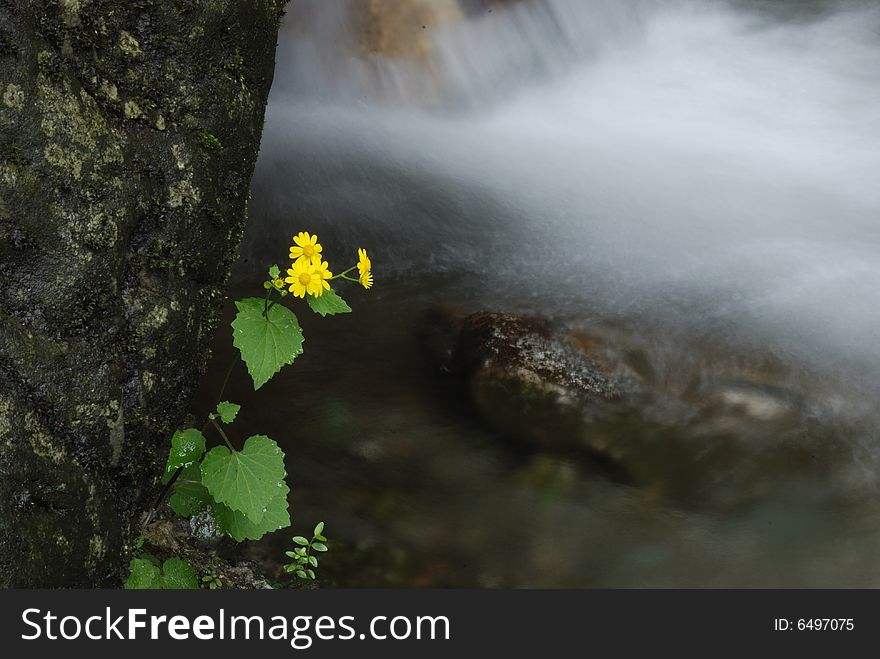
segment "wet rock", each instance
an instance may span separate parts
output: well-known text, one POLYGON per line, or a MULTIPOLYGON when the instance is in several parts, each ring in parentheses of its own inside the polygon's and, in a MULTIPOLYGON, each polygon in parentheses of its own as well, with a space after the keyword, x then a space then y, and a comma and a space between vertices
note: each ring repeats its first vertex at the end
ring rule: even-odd
POLYGON ((213 543, 214 549, 207 548, 205 541, 205 529, 217 526, 203 519, 193 527, 190 520, 172 517, 155 521, 145 529, 143 552, 154 555, 162 561, 171 557, 184 558, 194 569, 198 578, 209 577, 222 589, 269 589, 273 587, 256 563, 252 561, 224 558, 215 549, 220 545, 219 541, 213 543))
POLYGON ((581 431, 586 418, 603 415, 634 390, 634 383, 621 377, 595 355, 589 354, 581 343, 564 334, 554 332, 547 321, 504 313, 482 312, 459 318, 447 311, 436 309, 431 312, 422 335, 423 341, 442 369, 466 378, 471 399, 482 416, 506 435, 539 448, 590 449, 589 438, 581 431))
POLYGON ((226 537, 225 533, 221 530, 212 514, 208 510, 194 515, 189 520, 189 529, 192 540, 197 546, 208 549, 217 547, 224 541, 226 537))
POLYGON ((431 47, 432 31, 444 23, 460 19, 463 15, 458 0, 400 0, 392 4, 382 0, 366 0, 357 4, 358 15, 357 20, 360 37, 360 48, 363 53, 391 58, 412 58, 425 59, 430 55, 431 47))
POLYGON ((762 356, 754 356, 755 367, 750 369, 742 355, 727 361, 698 353, 696 344, 677 352, 667 350, 658 361, 667 365, 652 364, 648 348, 626 333, 603 330, 574 332, 553 328, 548 321, 502 313, 457 314, 451 310, 433 309, 422 331, 422 341, 442 371, 464 377, 467 392, 480 416, 503 436, 542 453, 574 456, 585 471, 600 471, 615 479, 641 487, 647 493, 689 506, 738 506, 770 495, 773 491, 801 483, 823 483, 831 493, 840 466, 853 463, 841 421, 787 384, 785 369, 762 356))
POLYGON ((273 75, 276 34, 285 3, 281 0, 137 2, 67 0, 63 2, 0 2, 0 313, 0 587, 91 587, 112 584, 138 533, 141 514, 153 498, 171 434, 178 427, 203 370, 243 228, 250 180, 260 142, 266 98, 273 75))

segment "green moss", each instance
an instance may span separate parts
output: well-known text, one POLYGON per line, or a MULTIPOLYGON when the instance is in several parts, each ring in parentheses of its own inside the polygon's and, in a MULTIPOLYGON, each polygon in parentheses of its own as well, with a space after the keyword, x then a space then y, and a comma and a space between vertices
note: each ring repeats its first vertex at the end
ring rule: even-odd
POLYGON ((67 27, 75 27, 81 24, 79 13, 81 9, 81 0, 59 0, 58 4, 62 10, 64 21, 64 25, 67 27))
POLYGON ((12 407, 9 402, 0 397, 0 439, 4 439, 9 435, 12 429, 12 422, 11 413, 12 407))
POLYGON ((198 204, 200 200, 200 194, 197 188, 194 187, 189 179, 185 179, 169 186, 169 205, 171 208, 192 207, 198 204))
POLYGON ((32 412, 28 412, 25 416, 23 425, 33 454, 57 464, 63 463, 66 459, 67 455, 62 445, 54 441, 52 437, 32 412))
POLYGON ((109 100, 114 101, 118 100, 118 90, 116 84, 106 80, 101 82, 99 89, 109 100))
POLYGON ((65 151, 62 147, 57 144, 53 143, 46 146, 44 150, 44 156, 49 163, 62 169, 76 180, 81 178, 83 162, 77 153, 65 151))
POLYGON ((6 106, 14 110, 19 111, 23 109, 25 97, 24 91, 22 89, 19 85, 13 83, 9 83, 6 88, 3 94, 3 101, 6 106))
POLYGON ((11 165, 19 166, 27 164, 27 160, 23 156, 21 148, 16 144, 11 141, 0 146, 0 160, 11 165))
POLYGON ((210 133, 206 132, 199 133, 199 142, 205 149, 215 151, 223 150, 222 144, 218 138, 210 133))
MULTIPOLYGON (((118 225, 116 219, 108 212, 99 212, 88 219, 85 228, 83 240, 89 246, 96 249, 104 249, 113 247, 116 243, 118 239, 118 225)), ((117 209, 116 214, 124 217, 124 211, 117 209)))
POLYGON ((143 113, 139 105, 135 100, 129 100, 124 103, 123 111, 124 115, 127 119, 136 119, 141 117, 143 113))
POLYGON ((133 36, 124 30, 120 32, 119 41, 119 47, 125 56, 132 59, 140 57, 142 53, 139 43, 133 36))
POLYGON ((236 72, 240 70, 243 65, 243 59, 239 51, 236 51, 231 58, 228 59, 224 64, 224 69, 230 72, 236 72))

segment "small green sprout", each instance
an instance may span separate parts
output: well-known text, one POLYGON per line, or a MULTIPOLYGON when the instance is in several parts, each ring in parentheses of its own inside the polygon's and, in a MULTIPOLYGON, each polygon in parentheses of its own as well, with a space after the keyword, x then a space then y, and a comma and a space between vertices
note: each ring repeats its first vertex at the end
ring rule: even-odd
POLYGON ((288 557, 294 559, 294 562, 286 564, 284 568, 286 572, 291 573, 302 579, 315 580, 316 576, 315 570, 318 566, 319 562, 317 558, 312 552, 322 553, 329 551, 325 543, 327 539, 323 534, 325 524, 322 520, 314 527, 312 540, 309 540, 302 536, 295 536, 291 539, 298 545, 291 551, 285 552, 288 557))

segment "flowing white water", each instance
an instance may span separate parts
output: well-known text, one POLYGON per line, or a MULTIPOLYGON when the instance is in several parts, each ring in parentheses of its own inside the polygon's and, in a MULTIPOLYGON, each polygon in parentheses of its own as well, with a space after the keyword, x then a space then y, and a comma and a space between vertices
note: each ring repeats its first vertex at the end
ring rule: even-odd
MULTIPOLYGON (((372 484, 381 499, 401 474, 435 464, 442 474, 425 477, 440 494, 411 493, 393 536, 429 555, 464 555, 491 573, 503 561, 494 554, 483 560, 446 537, 479 538, 489 546, 557 533, 566 538, 555 565, 536 547, 534 585, 768 585, 880 585, 876 496, 846 512, 812 500, 840 484, 825 482, 769 499, 745 517, 713 519, 649 512, 624 489, 578 480, 570 466, 539 467, 522 478, 555 479, 572 491, 550 507, 508 477, 506 458, 487 458, 472 427, 424 410, 414 356, 403 349, 410 331, 393 310, 417 307, 410 285, 385 294, 382 285, 395 276, 418 275, 428 297, 439 282, 488 307, 512 304, 567 318, 626 319, 631 333, 644 334, 656 369, 669 381, 690 364, 693 336, 717 346, 749 346, 775 355, 798 373, 791 384, 838 414, 852 453, 859 491, 875 489, 880 429, 880 225, 880 9, 877 2, 656 0, 525 0, 427 30, 428 58, 390 60, 360 53, 352 0, 302 0, 294 5, 281 43, 244 250, 254 269, 284 256, 291 230, 315 229, 333 254, 367 244, 377 269, 376 297, 385 304, 358 333, 382 352, 369 358, 326 343, 320 367, 300 364, 315 394, 356 416, 364 454, 372 450, 393 472, 372 484), (354 360, 367 360, 374 377, 367 393, 354 360)), ((375 518, 373 511, 349 523, 356 538, 375 518)), ((278 414, 293 404, 279 391, 278 414)))
POLYGON ((312 4, 313 22, 293 31, 282 44, 255 193, 257 214, 305 217, 340 234, 390 243, 396 250, 381 255, 385 272, 433 268, 494 272, 534 293, 567 287, 608 308, 674 308, 689 323, 743 324, 783 341, 789 351, 880 368, 880 248, 880 8, 859 3, 797 20, 775 20, 716 2, 609 0, 532 0, 434 31, 430 64, 356 56, 348 2, 312 4))

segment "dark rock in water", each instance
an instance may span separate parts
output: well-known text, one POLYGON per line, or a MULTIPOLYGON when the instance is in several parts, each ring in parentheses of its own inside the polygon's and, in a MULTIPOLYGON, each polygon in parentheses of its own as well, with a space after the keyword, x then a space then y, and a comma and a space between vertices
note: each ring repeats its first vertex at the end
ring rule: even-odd
POLYGON ((533 318, 523 318, 509 314, 488 312, 470 315, 463 321, 456 352, 457 365, 466 372, 479 373, 488 370, 507 380, 521 381, 524 387, 575 393, 584 398, 599 401, 616 400, 621 396, 617 385, 602 366, 563 337, 555 336, 546 321, 533 318))
POLYGON ((504 313, 482 312, 458 319, 452 313, 435 310, 429 316, 428 328, 423 334, 423 340, 439 361, 443 370, 461 375, 468 380, 471 397, 482 416, 505 434, 537 447, 563 449, 591 449, 581 430, 585 415, 600 415, 617 404, 632 386, 569 336, 555 333, 546 321, 504 313))
MULTIPOLYGON (((830 483, 844 478, 834 469, 852 463, 841 435, 840 419, 832 423, 821 407, 786 386, 784 370, 743 367, 743 354, 726 363, 690 344, 686 351, 664 353, 665 370, 657 372, 651 366, 643 337, 605 331, 575 332, 552 328, 548 321, 502 313, 483 312, 465 316, 436 308, 430 313, 421 338, 443 370, 465 378, 469 395, 481 417, 502 434, 538 451, 584 457, 583 466, 601 467, 605 473, 689 506, 735 506, 765 497, 782 483, 830 483), (682 355, 676 364, 672 355, 682 355)), ((755 356, 754 363, 762 364, 763 356, 755 356)))

